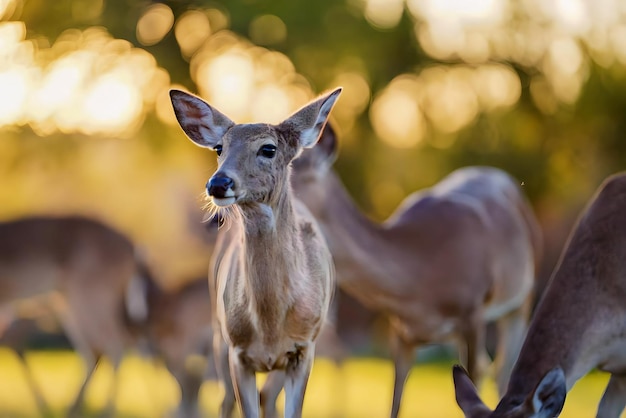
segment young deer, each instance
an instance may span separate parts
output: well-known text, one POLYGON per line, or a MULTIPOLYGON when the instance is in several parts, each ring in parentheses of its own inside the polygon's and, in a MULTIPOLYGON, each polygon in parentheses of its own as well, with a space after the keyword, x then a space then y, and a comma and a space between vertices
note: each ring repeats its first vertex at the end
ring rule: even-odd
MULTIPOLYGON (((79 217, 32 217, 0 223, 0 307, 11 309, 22 300, 40 297, 44 301, 46 295, 51 297, 52 307, 72 344, 82 357, 85 363, 87 374, 69 414, 71 416, 80 416, 85 390, 100 358, 106 354, 115 368, 119 365, 127 345, 132 344, 124 324, 122 308, 126 291, 137 270, 137 264, 132 243, 124 236, 99 222, 79 217)), ((46 404, 33 381, 29 379, 43 416, 49 414, 46 404)), ((107 408, 112 413, 114 407, 112 393, 107 408)))
POLYGON ((582 377, 594 368, 609 372, 611 376, 597 412, 597 418, 618 418, 626 405, 626 289, 626 174, 611 176, 603 184, 580 218, 570 237, 546 290, 535 312, 519 357, 511 375, 507 391, 493 412, 479 398, 473 385, 462 368, 456 365, 453 372, 457 402, 467 418, 549 418, 558 416, 564 404, 567 391, 582 377))
POLYGON ((460 169, 432 188, 409 196, 391 218, 381 224, 374 223, 360 212, 331 168, 336 152, 336 138, 328 125, 317 146, 304 152, 293 164, 292 184, 296 193, 316 217, 329 244, 335 263, 339 286, 370 309, 385 314, 390 322, 395 370, 394 390, 391 417, 398 416, 404 384, 414 360, 414 348, 423 344, 459 339, 464 343, 465 359, 473 380, 477 381, 481 374, 479 359, 485 354, 485 321, 498 320, 499 339, 497 353, 499 387, 504 388, 524 336, 540 244, 539 230, 532 212, 514 181, 501 170, 479 167, 460 169))
POLYGON ((328 310, 334 286, 332 259, 315 221, 303 205, 292 196, 289 181, 291 162, 302 149, 315 145, 341 89, 337 89, 305 106, 280 124, 237 124, 196 96, 174 90, 170 94, 177 119, 188 137, 199 146, 214 149, 218 155, 218 169, 207 183, 207 193, 214 205, 228 215, 227 225, 220 230, 209 275, 212 307, 215 311, 217 344, 214 350, 218 371, 225 382, 226 395, 221 416, 228 416, 232 407, 229 392, 233 386, 242 412, 247 417, 259 417, 259 395, 256 387, 255 372, 272 372, 284 383, 286 393, 285 414, 288 418, 301 416, 305 391, 314 356, 315 342, 328 310), (229 384, 222 340, 227 343, 228 363, 233 384, 229 384))

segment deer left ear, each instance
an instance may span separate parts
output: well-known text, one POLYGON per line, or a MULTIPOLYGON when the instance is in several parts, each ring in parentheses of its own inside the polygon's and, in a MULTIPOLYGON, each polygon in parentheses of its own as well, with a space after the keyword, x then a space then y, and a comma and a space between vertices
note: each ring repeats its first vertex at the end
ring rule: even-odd
POLYGON ((328 120, 329 115, 343 88, 338 88, 330 93, 319 98, 306 105, 291 116, 282 123, 289 125, 297 131, 299 135, 299 146, 306 148, 311 148, 316 144, 328 120))

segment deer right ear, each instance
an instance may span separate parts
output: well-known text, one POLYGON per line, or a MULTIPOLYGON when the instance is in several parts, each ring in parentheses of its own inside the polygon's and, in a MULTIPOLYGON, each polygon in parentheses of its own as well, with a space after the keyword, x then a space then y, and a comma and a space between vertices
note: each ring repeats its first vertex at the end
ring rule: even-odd
POLYGON ((196 144, 202 147, 214 148, 219 142, 228 129, 236 124, 226 116, 212 107, 203 100, 196 96, 179 90, 170 90, 170 96, 176 117, 183 130, 190 139, 196 144))
POLYGON ((542 418, 551 418, 558 417, 564 405, 567 391, 565 376, 563 371, 559 366, 546 374, 537 386, 532 395, 532 405, 534 412, 533 417, 542 418))

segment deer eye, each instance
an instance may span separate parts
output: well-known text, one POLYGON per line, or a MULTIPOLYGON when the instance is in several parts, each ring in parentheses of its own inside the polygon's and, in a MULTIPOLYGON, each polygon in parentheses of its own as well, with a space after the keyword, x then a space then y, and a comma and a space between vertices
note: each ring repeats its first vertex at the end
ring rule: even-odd
POLYGON ((277 148, 275 145, 269 144, 267 144, 262 146, 259 150, 257 154, 266 158, 272 158, 275 156, 277 148))
POLYGON ((214 148, 214 151, 218 154, 216 155, 220 156, 222 152, 222 145, 216 145, 214 148))

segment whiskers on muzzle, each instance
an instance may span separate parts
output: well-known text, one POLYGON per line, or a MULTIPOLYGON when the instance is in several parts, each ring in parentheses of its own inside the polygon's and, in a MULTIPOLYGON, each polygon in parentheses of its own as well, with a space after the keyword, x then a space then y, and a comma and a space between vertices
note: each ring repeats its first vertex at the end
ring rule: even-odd
POLYGON ((202 208, 206 213, 203 219, 203 222, 216 222, 219 228, 230 225, 230 220, 235 216, 234 214, 235 206, 233 205, 225 207, 216 205, 211 197, 204 192, 203 192, 201 196, 201 200, 203 203, 202 208))

